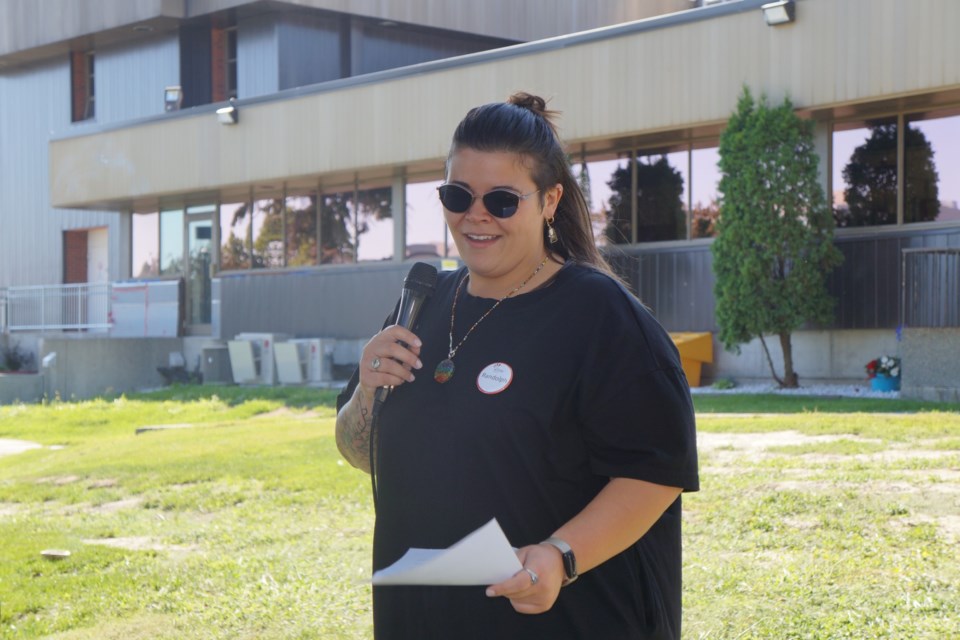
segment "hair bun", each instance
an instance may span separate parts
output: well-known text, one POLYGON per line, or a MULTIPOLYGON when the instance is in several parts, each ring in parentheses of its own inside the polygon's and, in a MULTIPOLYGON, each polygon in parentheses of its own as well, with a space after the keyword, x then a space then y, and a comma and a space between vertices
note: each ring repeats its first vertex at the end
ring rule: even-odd
POLYGON ((553 121, 558 112, 546 109, 546 102, 542 97, 525 92, 517 92, 510 96, 507 102, 511 104, 527 110, 544 120, 549 126, 554 135, 557 135, 556 127, 553 121))

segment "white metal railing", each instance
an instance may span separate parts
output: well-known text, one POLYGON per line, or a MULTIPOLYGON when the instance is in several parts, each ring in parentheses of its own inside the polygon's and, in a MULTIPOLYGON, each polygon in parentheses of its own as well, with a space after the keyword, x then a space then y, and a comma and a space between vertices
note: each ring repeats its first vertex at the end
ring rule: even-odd
POLYGON ((104 330, 110 330, 111 283, 92 283, 10 287, 0 293, 0 328, 5 331, 104 330))

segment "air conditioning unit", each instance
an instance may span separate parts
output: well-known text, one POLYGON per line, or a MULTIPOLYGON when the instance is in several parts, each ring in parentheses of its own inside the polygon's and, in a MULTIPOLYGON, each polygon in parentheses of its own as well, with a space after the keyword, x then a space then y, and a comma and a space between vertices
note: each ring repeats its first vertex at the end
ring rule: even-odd
POLYGON ((289 342, 297 345, 300 355, 301 361, 305 362, 306 376, 306 381, 310 383, 321 383, 333 381, 332 369, 334 348, 336 341, 330 338, 291 339, 289 342))
MULTIPOLYGON (((273 385, 277 383, 277 378, 274 357, 274 346, 276 342, 283 342, 289 337, 285 334, 263 333, 240 333, 235 336, 234 342, 249 342, 252 346, 254 361, 259 365, 256 369, 256 382, 260 384, 273 385)), ((235 375, 235 382, 243 384, 235 375)), ((231 350, 231 359, 233 359, 234 352, 231 350)))

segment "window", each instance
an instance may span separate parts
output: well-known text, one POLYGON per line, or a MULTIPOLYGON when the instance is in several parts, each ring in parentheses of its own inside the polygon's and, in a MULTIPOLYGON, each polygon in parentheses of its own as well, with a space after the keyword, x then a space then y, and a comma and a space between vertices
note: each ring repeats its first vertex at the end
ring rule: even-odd
POLYGON ((249 269, 251 265, 251 246, 249 204, 245 203, 238 203, 220 204, 220 269, 224 271, 232 270, 249 269))
POLYGON ((904 187, 904 213, 903 218, 905 223, 933 221, 943 222, 947 221, 960 222, 960 183, 954 178, 960 174, 960 146, 956 145, 960 137, 960 114, 951 114, 924 119, 920 116, 907 117, 905 148, 904 187))
POLYGON ((94 118, 95 114, 95 56, 93 51, 76 51, 71 53, 71 70, 72 122, 78 122, 94 118))
POLYGON ((253 269, 276 269, 284 266, 283 234, 282 236, 284 200, 280 193, 272 197, 258 199, 253 202, 252 231, 253 242, 251 256, 253 269))
POLYGON ((160 211, 159 234, 160 276, 182 275, 184 268, 184 212, 182 208, 160 211))
POLYGON ((135 278, 154 278, 160 276, 159 255, 159 214, 155 212, 144 214, 133 214, 132 219, 132 256, 131 275, 135 278))
POLYGON ((284 224, 286 241, 286 266, 294 266, 313 265, 317 264, 317 227, 316 194, 310 191, 298 192, 288 192, 285 201, 285 220, 284 224))
POLYGON ((838 227, 852 227, 897 224, 897 122, 895 118, 870 121, 835 124, 833 136, 832 168, 834 216, 838 227))
POLYGON ((459 255, 456 247, 449 234, 436 189, 443 181, 437 181, 407 183, 406 188, 406 227, 405 231, 406 259, 419 259, 435 257, 454 257, 459 255))
POLYGON ((393 253, 393 224, 391 211, 392 199, 391 186, 349 190, 321 194, 321 238, 322 242, 321 263, 349 263, 363 261, 390 259, 393 253))
POLYGON ((719 158, 719 151, 716 143, 712 142, 702 145, 695 144, 690 153, 691 174, 689 184, 690 238, 714 237, 716 223, 719 216, 719 189, 720 171, 718 166, 719 158))
POLYGON ((618 159, 595 159, 588 162, 583 160, 573 168, 583 191, 590 213, 594 238, 598 246, 604 246, 609 243, 617 243, 630 242, 631 234, 628 218, 625 222, 621 220, 616 225, 610 213, 614 193, 610 185, 611 178, 615 172, 628 166, 626 158, 618 159))

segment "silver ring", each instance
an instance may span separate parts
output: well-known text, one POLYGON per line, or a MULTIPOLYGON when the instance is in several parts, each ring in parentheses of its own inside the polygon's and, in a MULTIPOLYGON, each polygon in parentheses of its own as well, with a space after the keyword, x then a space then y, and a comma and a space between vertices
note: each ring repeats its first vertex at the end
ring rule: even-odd
POLYGON ((524 567, 524 569, 530 577, 531 581, 531 587, 538 584, 539 579, 537 574, 532 570, 528 568, 524 567))
POLYGON ((374 357, 374 358, 371 362, 371 367, 375 372, 379 369, 381 365, 381 361, 379 357, 374 357))

